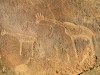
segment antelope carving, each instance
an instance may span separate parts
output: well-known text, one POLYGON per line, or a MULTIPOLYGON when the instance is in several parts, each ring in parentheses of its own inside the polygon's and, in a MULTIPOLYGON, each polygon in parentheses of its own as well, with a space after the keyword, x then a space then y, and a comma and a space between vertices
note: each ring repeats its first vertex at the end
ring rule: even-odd
POLYGON ((2 36, 6 35, 10 35, 15 37, 19 40, 20 44, 20 55, 22 55, 22 44, 25 42, 31 43, 31 47, 32 55, 33 57, 33 45, 36 40, 37 39, 33 36, 25 35, 17 33, 15 34, 16 33, 7 32, 6 30, 2 30, 1 34, 2 36))

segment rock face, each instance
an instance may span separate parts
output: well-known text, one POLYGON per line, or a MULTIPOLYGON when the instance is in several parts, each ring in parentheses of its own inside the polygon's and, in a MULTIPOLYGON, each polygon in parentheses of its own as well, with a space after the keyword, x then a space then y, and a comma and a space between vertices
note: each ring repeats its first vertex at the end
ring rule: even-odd
MULTIPOLYGON (((99 58, 100 58, 99 49, 99 33, 100 35, 99 29, 100 31, 99 24, 99 16, 100 18, 99 11, 99 0, 93 1, 95 0, 15 0, 8 0, 10 1, 4 0, 0 0, 0 75, 52 75, 85 75, 83 74, 88 75, 87 73, 92 74, 89 72, 85 72, 92 69, 94 74, 95 74, 96 67, 99 67, 100 63, 99 58)), ((97 71, 98 73, 98 68, 97 71)))

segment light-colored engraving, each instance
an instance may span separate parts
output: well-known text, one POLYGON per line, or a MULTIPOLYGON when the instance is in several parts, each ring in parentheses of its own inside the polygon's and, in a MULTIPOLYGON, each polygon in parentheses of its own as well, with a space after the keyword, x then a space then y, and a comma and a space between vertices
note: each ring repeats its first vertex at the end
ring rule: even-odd
POLYGON ((40 21, 44 20, 44 16, 40 13, 38 13, 34 16, 36 16, 36 24, 39 24, 40 21))
POLYGON ((82 64, 84 63, 86 59, 89 59, 87 58, 91 56, 88 56, 91 54, 88 54, 92 51, 89 50, 92 50, 88 47, 86 48, 87 52, 85 52, 85 55, 84 53, 83 58, 81 62, 79 63, 82 64))
POLYGON ((59 54, 59 50, 57 46, 55 46, 56 51, 56 55, 58 58, 59 54))
POLYGON ((51 31, 49 35, 50 38, 53 34, 54 30, 54 29, 52 25, 50 25, 50 31, 51 31))
POLYGON ((33 6, 37 4, 40 4, 45 2, 42 0, 27 0, 27 5, 29 3, 33 6))
POLYGON ((54 16, 54 19, 49 19, 45 17, 44 16, 43 14, 39 13, 38 13, 35 15, 36 19, 36 24, 38 24, 42 21, 44 20, 45 21, 49 22, 56 23, 56 20, 54 16))
POLYGON ((0 60, 2 56, 1 55, 0 53, 0 60))
POLYGON ((64 22, 64 24, 63 24, 65 29, 65 33, 71 37, 73 47, 75 51, 75 55, 77 59, 78 57, 75 45, 74 40, 76 38, 81 37, 88 38, 90 42, 91 46, 91 49, 94 56, 95 54, 93 46, 92 39, 92 38, 94 35, 91 30, 90 30, 87 28, 83 26, 77 26, 72 23, 68 22, 64 22), (74 33, 73 31, 74 29, 74 33), (75 33, 76 32, 78 33, 75 33))
POLYGON ((2 71, 4 72, 6 69, 5 65, 4 64, 2 71))
POLYGON ((24 42, 28 42, 31 43, 32 57, 33 55, 33 44, 36 40, 36 37, 34 36, 25 35, 17 33, 16 34, 9 32, 5 31, 7 30, 2 30, 1 34, 2 36, 6 35, 10 35, 15 37, 19 40, 20 44, 20 55, 22 55, 22 45, 24 42))
MULTIPOLYGON (((72 43, 75 53, 75 57, 78 58, 78 57, 75 45, 74 40, 76 38, 81 37, 85 37, 89 39, 91 46, 92 54, 94 57, 95 53, 94 48, 92 40, 93 35, 94 36, 93 32, 89 29, 83 26, 79 26, 78 24, 78 26, 73 23, 68 22, 60 23, 62 22, 57 22, 57 24, 63 27, 64 27, 65 31, 65 34, 69 35, 71 37, 72 43)), ((40 17, 40 20, 36 22, 38 23, 37 24, 42 20, 43 20, 55 23, 54 20, 55 19, 51 20, 47 18, 43 17, 43 15, 38 15, 37 19, 38 18, 40 17)), ((48 4, 48 6, 49 6, 49 5, 48 4)))
POLYGON ((54 15, 51 9, 49 4, 47 4, 48 7, 50 11, 53 16, 53 20, 51 20, 51 22, 56 23, 56 20, 54 15))
POLYGON ((67 58, 69 63, 70 63, 70 57, 68 53, 67 54, 67 58))
MULTIPOLYGON (((50 7, 50 4, 47 3, 48 8, 51 13, 53 17, 53 19, 49 19, 45 17, 43 17, 45 16, 40 13, 38 13, 34 16, 36 16, 36 24, 40 24, 38 23, 43 20, 50 22, 55 23, 57 22, 53 13, 50 7)), ((44 2, 42 0, 39 1, 44 2)))
POLYGON ((74 39, 72 35, 68 33, 67 32, 65 28, 65 33, 71 37, 72 42, 73 50, 75 50, 75 57, 78 58, 77 52, 76 49, 74 42, 74 40, 72 39, 74 39))
POLYGON ((34 42, 32 42, 31 44, 32 48, 31 46, 32 56, 33 58, 34 53, 33 49, 34 50, 33 44, 34 46, 34 42))
MULTIPOLYGON (((59 52, 59 48, 56 46, 54 46, 55 50, 56 50, 56 54, 55 59, 56 57, 56 63, 59 63, 60 62, 59 55, 60 57, 59 52)), ((56 66, 56 65, 55 64, 55 66, 56 66)))

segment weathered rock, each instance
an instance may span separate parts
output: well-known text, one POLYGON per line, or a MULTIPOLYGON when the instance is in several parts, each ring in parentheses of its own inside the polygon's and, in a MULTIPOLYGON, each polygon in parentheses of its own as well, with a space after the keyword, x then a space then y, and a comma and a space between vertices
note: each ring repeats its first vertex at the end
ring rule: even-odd
POLYGON ((13 0, 6 1, 8 0, 1 0, 0 3, 0 59, 0 68, 1 74, 6 73, 4 74, 21 75, 48 75, 77 75, 94 68, 100 65, 99 61, 100 57, 99 50, 99 16, 99 9, 95 9, 96 7, 99 8, 99 1, 96 2, 92 0, 89 1, 85 0, 19 0, 15 1, 13 0), (8 63, 2 63, 4 62, 2 61, 6 62, 8 63))

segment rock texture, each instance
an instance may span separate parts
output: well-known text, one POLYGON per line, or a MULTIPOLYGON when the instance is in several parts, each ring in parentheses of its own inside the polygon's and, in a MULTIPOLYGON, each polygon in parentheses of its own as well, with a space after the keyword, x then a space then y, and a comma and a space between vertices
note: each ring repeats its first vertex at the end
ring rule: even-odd
POLYGON ((99 25, 100 21, 100 1, 98 0, 0 0, 0 75, 96 75, 94 74, 99 75, 100 56, 99 51, 100 53, 99 47, 100 43, 99 38, 100 40, 100 29, 99 25))

